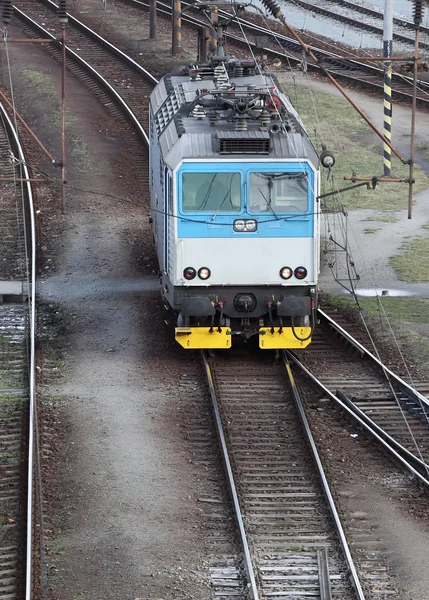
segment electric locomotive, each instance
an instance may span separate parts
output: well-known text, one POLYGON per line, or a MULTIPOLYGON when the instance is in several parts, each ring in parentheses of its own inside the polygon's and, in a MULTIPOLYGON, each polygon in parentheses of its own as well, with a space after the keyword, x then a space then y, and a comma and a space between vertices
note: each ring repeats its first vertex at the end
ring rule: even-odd
MULTIPOLYGON (((320 210, 318 201, 321 159, 313 146, 298 114, 274 77, 264 72, 256 58, 242 59, 213 55, 206 64, 186 66, 180 73, 165 75, 153 91, 150 102, 150 170, 152 227, 159 263, 162 295, 166 305, 174 311, 176 321, 175 338, 185 348, 230 348, 235 339, 257 336, 262 349, 303 348, 310 343, 316 317, 320 238, 320 210)), ((328 164, 332 155, 325 152, 328 164)))

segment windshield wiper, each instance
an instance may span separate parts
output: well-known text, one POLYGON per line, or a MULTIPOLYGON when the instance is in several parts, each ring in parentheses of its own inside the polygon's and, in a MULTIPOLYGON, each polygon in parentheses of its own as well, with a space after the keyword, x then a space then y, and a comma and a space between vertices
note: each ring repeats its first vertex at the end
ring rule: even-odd
POLYGON ((199 211, 202 210, 206 207, 215 179, 219 173, 215 173, 211 180, 206 193, 201 204, 200 205, 197 210, 199 211))
MULTIPOLYGON (((258 188, 260 193, 264 199, 268 208, 270 209, 278 221, 280 219, 272 207, 271 202, 271 185, 269 185, 269 195, 270 193, 269 200, 267 200, 267 199, 260 188, 258 188)), ((271 181, 270 179, 270 183, 272 183, 271 181)))
POLYGON ((229 196, 229 198, 232 210, 234 210, 234 207, 231 200, 231 196, 232 182, 235 175, 235 172, 231 177, 229 188, 222 201, 215 214, 213 215, 212 220, 214 220, 217 216, 222 208, 228 196, 229 196))

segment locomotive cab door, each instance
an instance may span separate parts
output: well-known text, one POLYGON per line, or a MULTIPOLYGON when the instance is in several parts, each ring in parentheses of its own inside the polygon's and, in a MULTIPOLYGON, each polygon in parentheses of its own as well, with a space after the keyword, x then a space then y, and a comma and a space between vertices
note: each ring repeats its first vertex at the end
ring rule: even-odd
POLYGON ((163 269, 165 273, 168 273, 169 240, 169 217, 172 213, 172 179, 171 174, 167 166, 164 170, 164 229, 163 227, 164 235, 164 246, 163 269))

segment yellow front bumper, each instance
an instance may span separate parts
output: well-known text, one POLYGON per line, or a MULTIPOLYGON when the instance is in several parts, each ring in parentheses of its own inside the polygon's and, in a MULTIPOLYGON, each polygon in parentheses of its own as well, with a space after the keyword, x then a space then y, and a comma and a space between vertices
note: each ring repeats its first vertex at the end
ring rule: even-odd
POLYGON ((272 327, 263 327, 259 329, 259 346, 263 349, 283 349, 304 348, 311 343, 311 337, 307 337, 311 334, 311 327, 295 327, 294 332, 292 327, 283 327, 280 334, 280 327, 275 327, 272 334, 272 327))
MULTIPOLYGON (((231 347, 232 343, 231 329, 223 327, 220 332, 215 327, 212 332, 209 327, 179 327, 175 329, 175 339, 184 349, 227 349, 231 347)), ((295 327, 295 336, 291 327, 283 327, 281 331, 279 327, 274 328, 273 333, 270 327, 264 327, 259 329, 259 345, 261 349, 281 349, 304 348, 310 344, 312 338, 304 339, 311 335, 311 327, 295 327)))
POLYGON ((220 332, 215 328, 210 333, 210 328, 204 327, 179 327, 175 329, 175 339, 184 349, 226 349, 231 347, 231 330, 227 328, 222 328, 220 332))

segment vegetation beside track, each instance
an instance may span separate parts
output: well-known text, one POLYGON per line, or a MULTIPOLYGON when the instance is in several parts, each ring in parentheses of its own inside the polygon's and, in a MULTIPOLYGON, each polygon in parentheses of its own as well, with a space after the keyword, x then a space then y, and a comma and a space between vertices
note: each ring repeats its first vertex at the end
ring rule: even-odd
MULTIPOLYGON (((429 365, 429 298, 407 297, 384 297, 359 297, 359 304, 364 318, 370 327, 378 349, 385 348, 390 361, 400 366, 400 357, 399 352, 395 352, 394 348, 398 345, 407 362, 409 368, 416 367, 427 379, 427 372, 429 365)), ((323 304, 329 305, 345 311, 356 310, 356 304, 352 297, 328 295, 323 300, 323 304)))
POLYGON ((397 273, 399 280, 410 282, 429 282, 429 237, 420 237, 413 240, 405 242, 401 248, 401 253, 391 258, 390 263, 397 273))
MULTIPOLYGON (((336 184, 340 189, 352 184, 343 180, 344 175, 349 177, 354 173, 361 177, 382 176, 383 168, 382 145, 379 139, 355 110, 345 99, 335 98, 326 93, 311 91, 308 87, 296 84, 281 78, 284 86, 318 150, 323 142, 334 154, 336 159, 335 174, 336 184), (315 129, 317 123, 317 136, 315 129)), ((405 210, 408 200, 408 184, 379 184, 375 190, 368 190, 364 187, 342 194, 340 203, 350 209, 370 209, 388 211, 405 210)), ((414 175, 416 180, 414 187, 415 194, 429 188, 429 178, 417 164, 414 175)), ((392 177, 407 178, 409 174, 409 167, 401 163, 396 157, 392 155, 392 177)), ((338 200, 327 201, 328 207, 334 202, 338 205, 338 200)))

